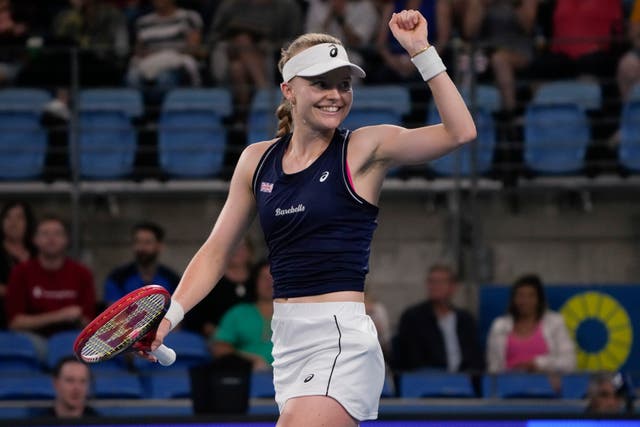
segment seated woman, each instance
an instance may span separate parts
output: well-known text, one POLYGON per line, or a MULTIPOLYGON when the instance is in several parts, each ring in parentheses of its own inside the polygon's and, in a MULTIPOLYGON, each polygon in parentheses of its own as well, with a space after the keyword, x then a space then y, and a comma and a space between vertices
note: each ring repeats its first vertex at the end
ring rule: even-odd
POLYGON ((562 373, 573 371, 576 367, 575 344, 570 336, 562 316, 558 313, 548 310, 542 282, 537 275, 525 275, 512 284, 508 313, 495 319, 491 326, 488 338, 487 353, 488 369, 490 373, 499 373, 507 371, 562 373))
POLYGON ((248 299, 254 302, 237 304, 227 311, 223 316, 212 340, 212 351, 215 358, 231 355, 239 356, 248 360, 252 363, 254 370, 265 369, 269 368, 273 360, 271 353, 272 349, 271 336, 271 318, 273 314, 273 303, 272 298, 273 282, 268 263, 260 260, 253 268, 247 292, 248 299))

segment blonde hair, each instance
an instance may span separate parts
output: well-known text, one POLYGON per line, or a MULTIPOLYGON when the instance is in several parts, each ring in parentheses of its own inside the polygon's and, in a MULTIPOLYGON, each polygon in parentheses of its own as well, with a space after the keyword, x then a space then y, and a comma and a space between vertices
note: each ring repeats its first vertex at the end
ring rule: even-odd
MULTIPOLYGON (((324 43, 330 43, 342 45, 340 40, 330 35, 322 33, 308 33, 300 36, 288 45, 288 47, 281 50, 281 57, 278 63, 278 68, 281 73, 286 62, 298 53, 313 46, 324 43)), ((275 113, 278 120, 278 127, 276 137, 281 137, 291 132, 293 121, 291 112, 292 106, 290 102, 284 97, 275 113)))

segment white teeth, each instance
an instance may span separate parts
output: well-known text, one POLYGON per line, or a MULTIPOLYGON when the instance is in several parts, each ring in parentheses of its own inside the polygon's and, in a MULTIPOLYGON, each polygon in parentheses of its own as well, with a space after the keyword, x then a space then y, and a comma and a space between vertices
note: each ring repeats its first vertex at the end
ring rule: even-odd
POLYGON ((331 106, 327 107, 320 107, 321 110, 329 112, 336 112, 340 109, 338 107, 334 106, 331 106))

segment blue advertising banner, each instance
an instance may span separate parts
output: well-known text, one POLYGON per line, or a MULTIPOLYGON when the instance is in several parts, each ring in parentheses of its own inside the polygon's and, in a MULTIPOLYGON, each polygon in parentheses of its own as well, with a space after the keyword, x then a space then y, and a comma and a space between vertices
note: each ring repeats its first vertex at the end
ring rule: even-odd
MULTIPOLYGON (((636 338, 634 331, 640 331, 640 285, 553 285, 547 284, 545 290, 549 307, 562 314, 569 330, 576 342, 578 370, 619 370, 640 371, 640 344, 636 338)), ((510 290, 508 286, 485 285, 480 289, 479 324, 482 342, 486 344, 486 337, 492 322, 496 317, 505 314, 508 304, 510 290)))

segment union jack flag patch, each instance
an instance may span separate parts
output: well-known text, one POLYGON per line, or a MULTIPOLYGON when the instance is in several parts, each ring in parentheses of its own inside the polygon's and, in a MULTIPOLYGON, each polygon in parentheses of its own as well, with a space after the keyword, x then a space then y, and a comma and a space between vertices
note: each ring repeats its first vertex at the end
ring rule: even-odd
POLYGON ((271 193, 273 189, 273 183, 263 182, 261 182, 260 188, 260 192, 271 193))

